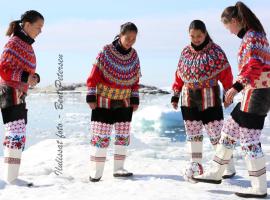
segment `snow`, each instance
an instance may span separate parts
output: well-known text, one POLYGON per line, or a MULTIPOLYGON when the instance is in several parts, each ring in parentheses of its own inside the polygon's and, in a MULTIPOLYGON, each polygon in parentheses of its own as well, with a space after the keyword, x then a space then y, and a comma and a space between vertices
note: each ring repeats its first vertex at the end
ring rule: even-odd
MULTIPOLYGON (((64 160, 63 175, 57 176, 54 172, 54 168, 57 164, 55 160, 57 153, 57 143, 55 139, 48 139, 30 147, 23 153, 23 161, 21 167, 20 178, 34 182, 35 186, 31 188, 7 185, 2 180, 0 183, 0 200, 25 199, 38 199, 42 200, 53 199, 62 200, 81 199, 79 200, 94 199, 114 200, 125 199, 135 200, 144 199, 167 200, 186 199, 238 199, 233 193, 240 190, 244 186, 248 186, 250 182, 246 179, 247 175, 239 150, 235 152, 235 156, 237 176, 231 180, 224 180, 221 185, 213 185, 200 183, 194 184, 184 181, 181 171, 187 163, 188 156, 185 152, 185 146, 168 146, 160 145, 165 149, 155 149, 131 148, 126 163, 126 168, 135 173, 134 178, 126 179, 121 179, 113 178, 112 173, 113 160, 112 157, 112 148, 109 150, 104 173, 101 181, 97 183, 88 182, 89 170, 89 144, 85 141, 75 138, 62 140, 64 144, 63 149, 64 160)), ((211 148, 206 144, 205 164, 213 155, 211 148)), ((270 151, 270 145, 263 144, 264 150, 267 156, 270 151)), ((269 156, 268 157, 267 169, 269 172, 269 156)), ((0 168, 3 169, 2 162, 2 158, 0 168)))
MULTIPOLYGON (((225 180, 219 185, 214 185, 201 183, 193 184, 185 181, 182 176, 183 170, 188 162, 189 156, 186 151, 185 142, 176 140, 172 134, 183 129, 182 125, 175 130, 173 121, 181 124, 180 112, 173 111, 169 106, 169 96, 155 98, 147 103, 147 98, 139 111, 134 114, 131 143, 125 167, 135 175, 131 178, 114 178, 112 174, 113 160, 113 145, 109 149, 103 177, 100 182, 95 183, 89 182, 90 149, 89 138, 89 110, 84 111, 86 107, 80 100, 76 101, 69 96, 63 120, 66 139, 57 138, 52 135, 55 129, 55 118, 51 123, 47 122, 45 127, 41 125, 45 118, 49 120, 54 114, 50 111, 46 114, 42 114, 42 108, 38 119, 33 114, 31 119, 36 124, 29 124, 30 133, 36 131, 41 135, 36 135, 37 141, 28 146, 23 155, 20 173, 20 178, 32 182, 36 185, 31 188, 7 185, 2 181, 3 157, 0 157, 0 200, 28 200, 33 199, 46 200, 50 199, 59 200, 89 200, 93 199, 104 200, 151 200, 208 199, 232 199, 239 199, 233 193, 250 185, 246 168, 239 147, 234 151, 234 156, 237 174, 232 180, 225 180), (57 140, 63 141, 63 174, 58 176, 53 172, 58 163, 56 162, 58 146, 57 140), (77 110, 72 109, 75 105, 77 110)), ((269 156, 270 152, 270 121, 267 117, 262 137, 262 144, 267 162, 267 171, 270 170, 269 156)), ((204 141, 203 163, 206 170, 214 153, 207 136, 206 135, 204 141)), ((45 99, 40 96, 30 98, 30 107, 45 99)), ((270 178, 268 172, 267 174, 268 181, 270 178)), ((36 111, 41 108, 37 106, 36 111)))

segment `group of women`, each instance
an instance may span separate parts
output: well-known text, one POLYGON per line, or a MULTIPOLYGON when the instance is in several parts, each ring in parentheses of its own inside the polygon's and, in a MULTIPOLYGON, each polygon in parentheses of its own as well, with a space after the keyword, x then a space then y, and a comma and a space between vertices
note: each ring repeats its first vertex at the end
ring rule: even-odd
MULTIPOLYGON (((234 194, 248 198, 252 197, 263 198, 267 197, 267 188, 265 158, 262 150, 260 138, 266 115, 270 108, 270 51, 264 28, 254 13, 243 2, 238 2, 233 6, 226 7, 221 16, 221 20, 227 30, 238 36, 242 40, 238 54, 238 63, 239 75, 233 80, 231 67, 222 48, 213 41, 209 34, 203 21, 199 20, 192 21, 189 27, 189 32, 191 43, 182 50, 176 71, 171 102, 174 109, 178 108, 179 98, 186 131, 188 151, 190 155, 190 167, 195 166, 202 167, 203 143, 203 134, 202 130, 204 127, 209 137, 215 153, 210 169, 199 175, 193 174, 187 178, 192 181, 219 184, 224 178, 231 178, 236 174, 233 159, 233 150, 239 140, 243 152, 251 182, 251 187, 234 194), (242 95, 242 101, 237 104, 228 118, 224 119, 222 102, 226 109, 240 91, 242 95), (223 90, 220 89, 219 82, 223 85, 223 90)), ((130 128, 133 112, 137 110, 139 105, 139 80, 141 76, 139 57, 133 46, 136 40, 138 29, 134 23, 128 22, 120 26, 120 32, 111 43, 104 46, 98 55, 87 80, 88 91, 86 101, 92 111, 91 122, 91 131, 90 182, 98 182, 103 174, 107 150, 110 143, 112 130, 115 129, 114 152, 114 162, 113 177, 129 177, 134 174, 125 169, 124 165, 127 154, 127 148, 130 143, 130 128)), ((14 184, 25 183, 18 178, 21 159, 21 154, 24 148, 26 135, 27 111, 25 100, 29 86, 34 87, 40 80, 40 76, 35 72, 36 66, 36 59, 32 44, 40 33, 44 23, 44 18, 39 12, 31 10, 24 13, 19 20, 11 22, 7 32, 10 38, 4 48, 0 62, 0 102, 5 130, 4 145, 4 178, 7 183, 14 184)), ((26 182, 28 186, 32 185, 26 182)))

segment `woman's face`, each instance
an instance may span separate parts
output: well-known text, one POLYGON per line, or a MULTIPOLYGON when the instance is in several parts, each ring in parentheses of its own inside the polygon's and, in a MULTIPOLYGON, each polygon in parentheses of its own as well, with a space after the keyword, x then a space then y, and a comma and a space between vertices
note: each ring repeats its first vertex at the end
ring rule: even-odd
POLYGON ((27 35, 31 37, 33 39, 34 39, 42 32, 42 28, 44 24, 44 20, 42 19, 38 19, 37 21, 33 23, 27 22, 26 21, 23 27, 23 29, 27 35))
POLYGON ((198 46, 202 44, 205 40, 206 39, 207 33, 203 33, 201 30, 197 29, 190 29, 189 34, 191 41, 194 45, 198 46))
POLYGON ((120 41, 123 48, 126 49, 126 50, 131 48, 136 41, 136 39, 137 33, 133 31, 130 31, 122 35, 120 35, 120 41))
POLYGON ((239 22, 234 18, 231 18, 233 19, 229 22, 225 23, 223 23, 226 29, 230 31, 230 33, 237 35, 241 29, 242 28, 239 22))

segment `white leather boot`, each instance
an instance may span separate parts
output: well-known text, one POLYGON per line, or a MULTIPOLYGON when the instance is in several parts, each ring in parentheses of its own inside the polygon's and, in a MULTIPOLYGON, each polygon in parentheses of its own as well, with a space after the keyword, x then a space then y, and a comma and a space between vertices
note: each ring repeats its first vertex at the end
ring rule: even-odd
POLYGON ((194 177, 193 179, 198 182, 203 182, 215 184, 220 184, 222 179, 222 176, 225 170, 226 166, 229 162, 231 158, 233 151, 232 149, 229 149, 224 146, 225 145, 219 144, 218 143, 215 156, 208 171, 204 172, 204 174, 194 177))
POLYGON ((246 155, 245 159, 251 183, 251 187, 247 188, 243 190, 241 188, 241 192, 234 193, 238 196, 246 198, 263 198, 267 197, 267 185, 266 174, 265 161, 265 157, 254 159, 247 156, 246 155))
MULTIPOLYGON (((233 154, 228 165, 227 164, 224 172, 222 178, 225 179, 231 178, 235 176, 236 172, 235 168, 233 154)), ((217 145, 213 145, 213 148, 216 150, 217 145)))
POLYGON ((127 171, 124 167, 124 165, 126 157, 127 151, 127 146, 121 145, 115 145, 114 162, 114 169, 113 176, 116 177, 128 177, 133 176, 133 173, 127 171))
POLYGON ((234 177, 236 173, 234 162, 234 160, 233 156, 232 156, 228 165, 226 165, 226 167, 222 177, 224 179, 226 179, 234 177))
POLYGON ((104 168, 105 163, 106 159, 107 148, 103 148, 93 147, 92 145, 91 150, 91 154, 90 171, 90 175, 89 180, 92 182, 98 182, 101 178, 103 174, 104 168))
POLYGON ((190 162, 196 162, 201 164, 202 162, 202 153, 203 145, 202 147, 203 143, 200 141, 196 142, 192 141, 187 141, 187 143, 188 151, 191 157, 190 160, 190 162))
POLYGON ((22 150, 20 149, 16 149, 4 148, 4 180, 8 183, 10 183, 14 181, 18 177, 19 173, 21 158, 22 150))

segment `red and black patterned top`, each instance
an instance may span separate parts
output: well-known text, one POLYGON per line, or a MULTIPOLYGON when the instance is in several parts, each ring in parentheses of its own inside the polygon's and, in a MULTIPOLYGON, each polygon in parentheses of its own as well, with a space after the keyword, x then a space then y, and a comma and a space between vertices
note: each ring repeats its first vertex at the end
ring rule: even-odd
POLYGON ((14 34, 9 40, 5 46, 0 61, 0 84, 7 85, 14 88, 18 89, 26 93, 28 89, 29 85, 27 83, 29 74, 35 74, 36 66, 36 59, 34 51, 32 47, 33 39, 26 35, 22 31, 14 34))
POLYGON ((219 46, 210 40, 207 45, 201 50, 197 51, 190 45, 184 48, 181 54, 178 65, 175 75, 175 81, 172 88, 175 96, 179 96, 179 94, 182 90, 183 85, 184 86, 191 89, 197 89, 210 88, 218 85, 218 81, 221 82, 225 90, 229 89, 232 85, 233 78, 230 65, 223 50, 219 46))
POLYGON ((138 56, 136 50, 132 48, 125 51, 119 44, 117 40, 112 43, 104 46, 103 50, 97 55, 96 61, 88 78, 87 81, 88 92, 86 100, 88 102, 97 102, 97 97, 101 97, 112 100, 117 100, 130 99, 130 104, 139 104, 139 96, 138 92, 139 88, 139 79, 141 75, 140 70, 140 64, 138 56))
POLYGON ((270 50, 268 41, 265 34, 261 33, 251 30, 246 31, 242 29, 238 35, 242 40, 239 50, 238 57, 238 64, 239 74, 237 78, 236 82, 233 87, 240 92, 244 88, 270 88, 270 50))

